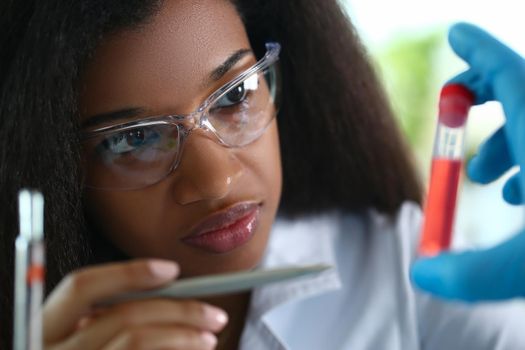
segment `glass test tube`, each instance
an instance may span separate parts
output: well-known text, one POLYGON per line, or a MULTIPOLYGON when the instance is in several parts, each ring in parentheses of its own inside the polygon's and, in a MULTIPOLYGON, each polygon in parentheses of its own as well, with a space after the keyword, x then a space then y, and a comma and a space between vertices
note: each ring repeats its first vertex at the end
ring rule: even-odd
POLYGON ((32 191, 32 233, 30 249, 29 267, 27 273, 27 282, 29 289, 29 333, 28 350, 43 350, 43 335, 42 330, 43 324, 42 311, 44 292, 44 271, 45 261, 44 242, 43 238, 44 232, 44 200, 41 193, 32 191))
POLYGON ((435 255, 449 248, 453 226, 460 173, 464 154, 464 146, 465 126, 469 110, 474 102, 474 96, 465 86, 458 84, 448 84, 441 91, 439 103, 439 116, 435 136, 428 195, 426 199, 422 236, 419 247, 419 254, 429 256, 435 255))
POLYGON ((16 240, 15 297, 14 332, 13 350, 42 350, 43 346, 42 327, 42 306, 44 294, 44 273, 45 257, 43 236, 44 226, 44 200, 41 192, 25 190, 20 191, 19 196, 20 234, 16 240))
POLYGON ((15 301, 14 310, 14 329, 13 350, 26 350, 28 347, 27 330, 29 321, 28 308, 28 287, 26 281, 26 276, 29 263, 29 247, 31 236, 31 196, 29 191, 24 190, 19 193, 19 217, 20 233, 16 240, 15 245, 16 253, 14 297, 15 301))

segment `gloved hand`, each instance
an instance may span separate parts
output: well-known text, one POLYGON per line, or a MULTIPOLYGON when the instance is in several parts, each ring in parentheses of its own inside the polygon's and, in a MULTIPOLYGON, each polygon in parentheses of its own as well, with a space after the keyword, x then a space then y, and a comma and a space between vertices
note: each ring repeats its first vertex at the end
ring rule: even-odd
MULTIPOLYGON (((467 174, 473 181, 484 184, 494 181, 515 165, 519 165, 521 169, 525 169, 525 60, 512 50, 478 27, 464 23, 459 23, 450 28, 449 41, 454 52, 468 63, 469 69, 449 81, 464 84, 476 95, 476 105, 492 100, 500 101, 505 114, 505 124, 483 143, 477 154, 467 165, 467 174)), ((445 253, 433 258, 417 260, 411 268, 411 279, 416 286, 439 297, 467 301, 498 300, 516 297, 525 297, 525 228, 510 240, 488 250, 466 252, 457 254, 445 253)), ((503 189, 503 198, 511 204, 522 204, 525 185, 525 172, 520 171, 508 180, 503 189)))

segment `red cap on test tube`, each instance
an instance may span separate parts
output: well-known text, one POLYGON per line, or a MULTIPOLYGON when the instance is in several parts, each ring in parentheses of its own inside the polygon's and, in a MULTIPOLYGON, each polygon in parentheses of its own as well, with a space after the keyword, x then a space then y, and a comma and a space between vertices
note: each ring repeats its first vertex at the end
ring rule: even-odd
POLYGON ((475 99, 473 93, 464 86, 460 84, 450 84, 443 87, 440 94, 439 107, 439 121, 446 126, 453 128, 463 126, 466 121, 469 110, 475 99))

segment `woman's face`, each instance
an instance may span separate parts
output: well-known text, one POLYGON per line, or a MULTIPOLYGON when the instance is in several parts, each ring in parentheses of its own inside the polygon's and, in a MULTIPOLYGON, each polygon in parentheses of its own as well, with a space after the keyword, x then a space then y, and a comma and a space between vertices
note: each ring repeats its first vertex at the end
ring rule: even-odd
MULTIPOLYGON (((277 128, 275 118, 261 137, 252 143, 240 148, 228 148, 220 145, 210 132, 199 129, 192 131, 186 141, 178 168, 158 183, 136 190, 103 190, 87 189, 85 199, 89 217, 100 231, 123 252, 132 257, 154 257, 175 260, 180 264, 184 276, 196 275, 251 268, 260 261, 278 205, 281 189, 281 170, 277 128)), ((142 109, 138 115, 122 122, 144 118, 148 116, 191 113, 215 90, 256 62, 242 21, 230 1, 204 0, 165 1, 159 12, 139 27, 114 34, 105 40, 97 50, 84 75, 80 99, 82 124, 94 116, 130 108, 142 109), (210 74, 235 53, 244 49, 249 50, 218 80, 210 79, 210 74)))

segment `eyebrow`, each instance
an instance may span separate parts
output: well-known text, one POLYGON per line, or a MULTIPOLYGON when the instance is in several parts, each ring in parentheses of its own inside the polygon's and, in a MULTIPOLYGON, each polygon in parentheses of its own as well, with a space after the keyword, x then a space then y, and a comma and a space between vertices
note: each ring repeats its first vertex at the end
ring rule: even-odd
MULTIPOLYGON (((135 117, 139 114, 143 113, 147 110, 142 107, 129 107, 118 110, 102 113, 91 116, 81 123, 81 128, 88 128, 103 124, 120 120, 126 120, 135 117)), ((218 81, 220 79, 240 61, 243 57, 252 52, 250 49, 239 49, 232 54, 221 64, 210 73, 206 81, 206 83, 218 81)))
POLYGON ((216 68, 210 73, 209 78, 212 82, 217 81, 221 78, 232 68, 236 65, 238 61, 252 51, 248 49, 240 49, 235 52, 228 57, 223 63, 216 68))
POLYGON ((91 116, 81 123, 81 128, 89 128, 98 125, 107 123, 111 121, 126 120, 145 112, 145 109, 140 107, 131 107, 127 108, 124 108, 120 110, 112 111, 99 114, 91 116))

